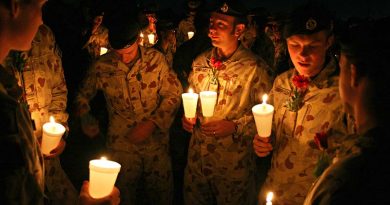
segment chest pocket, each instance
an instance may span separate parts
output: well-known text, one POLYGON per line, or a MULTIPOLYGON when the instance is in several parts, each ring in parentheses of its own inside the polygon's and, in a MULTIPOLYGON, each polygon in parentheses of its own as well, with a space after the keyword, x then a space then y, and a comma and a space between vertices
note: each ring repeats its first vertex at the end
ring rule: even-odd
POLYGON ((126 112, 133 109, 132 108, 130 101, 130 85, 127 83, 125 74, 122 72, 104 72, 97 75, 99 76, 98 80, 98 85, 104 92, 106 96, 107 103, 108 103, 117 111, 123 113, 121 112, 126 112))
POLYGON ((133 105, 136 113, 150 113, 156 108, 159 103, 159 92, 161 88, 161 81, 166 79, 160 79, 160 72, 157 70, 150 72, 141 71, 134 77, 130 78, 131 96, 131 102, 133 105))

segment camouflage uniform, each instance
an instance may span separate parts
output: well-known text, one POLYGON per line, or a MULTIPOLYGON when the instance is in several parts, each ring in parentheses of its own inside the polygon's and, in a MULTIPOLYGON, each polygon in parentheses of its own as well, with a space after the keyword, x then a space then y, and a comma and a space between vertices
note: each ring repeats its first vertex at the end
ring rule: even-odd
POLYGON ((313 173, 319 156, 322 153, 314 142, 314 137, 316 133, 325 132, 328 138, 329 147, 327 151, 332 157, 337 147, 341 145, 342 139, 348 132, 348 127, 344 122, 343 106, 339 95, 338 84, 338 74, 337 63, 332 59, 320 73, 315 78, 310 81, 308 89, 303 101, 304 105, 296 112, 290 111, 285 105, 293 88, 291 80, 296 71, 292 69, 282 74, 276 78, 271 93, 271 101, 273 100, 275 111, 273 123, 273 132, 275 139, 273 145, 273 149, 271 166, 265 183, 262 188, 259 198, 260 202, 265 202, 265 197, 268 191, 273 191, 276 197, 274 201, 278 204, 302 204, 305 198, 307 192, 312 184, 316 179, 313 173))
POLYGON ((92 59, 97 59, 100 55, 100 48, 103 47, 109 48, 108 33, 108 29, 102 25, 100 25, 94 33, 92 33, 87 42, 83 47, 83 49, 87 49, 87 50, 89 54, 92 59))
POLYGON ((43 205, 44 179, 43 170, 43 159, 37 139, 33 135, 33 131, 30 116, 26 106, 18 101, 21 97, 21 90, 12 74, 6 72, 6 71, 0 64, 0 124, 1 128, 0 135, 0 204, 13 204, 26 205, 30 204, 39 205, 43 205))
MULTIPOLYGON (((21 72, 16 71, 15 74, 20 86, 24 88, 24 93, 35 128, 34 134, 38 139, 42 137, 42 128, 43 124, 49 121, 49 117, 53 116, 57 122, 67 124, 68 115, 65 110, 67 102, 67 91, 61 59, 56 48, 54 36, 49 27, 42 25, 39 29, 32 43, 32 47, 29 52, 24 52, 20 55, 25 56, 25 62, 21 72)), ((61 167, 59 158, 45 159, 45 183, 49 200, 52 204, 74 204, 78 197, 77 192, 61 167)), ((13 70, 17 70, 17 65, 13 64, 15 60, 11 55, 6 59, 7 69, 13 70)))
POLYGON ((195 33, 196 31, 194 23, 194 16, 190 16, 180 21, 178 26, 177 41, 177 47, 178 47, 186 41, 189 40, 188 37, 188 32, 191 31, 195 33))
POLYGON ((88 106, 88 102, 92 99, 98 89, 102 90, 106 98, 109 116, 108 140, 107 145, 112 155, 112 159, 120 163, 122 167, 117 182, 121 192, 121 201, 125 204, 136 204, 142 197, 136 199, 136 190, 141 181, 147 195, 143 200, 148 199, 155 204, 170 204, 172 200, 172 177, 170 159, 168 155, 168 139, 169 129, 180 102, 181 86, 174 72, 168 67, 163 55, 155 49, 139 47, 138 57, 131 69, 123 63, 114 51, 101 57, 90 69, 77 98, 79 106, 88 106), (138 144, 129 143, 127 133, 141 121, 152 120, 157 127, 152 136, 138 144))
POLYGON ((206 120, 229 120, 234 122, 238 125, 237 131, 234 135, 220 138, 207 137, 201 134, 201 130, 196 125, 189 146, 188 163, 185 172, 185 199, 187 204, 254 204, 256 198, 255 181, 254 174, 255 166, 254 161, 255 157, 252 147, 252 139, 256 131, 251 108, 260 101, 260 97, 270 88, 269 76, 266 73, 265 64, 262 60, 258 59, 248 50, 240 45, 235 52, 216 74, 218 80, 218 84, 212 84, 212 70, 209 63, 210 59, 214 54, 215 48, 205 52, 196 59, 193 64, 193 71, 189 78, 190 86, 197 93, 207 90, 218 91, 218 98, 213 117, 206 120))

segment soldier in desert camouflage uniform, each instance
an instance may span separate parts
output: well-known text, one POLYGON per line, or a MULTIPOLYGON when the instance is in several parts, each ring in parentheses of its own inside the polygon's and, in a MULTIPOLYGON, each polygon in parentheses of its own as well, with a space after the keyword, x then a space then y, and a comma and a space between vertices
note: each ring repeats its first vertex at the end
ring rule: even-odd
POLYGON ((193 70, 189 77, 189 85, 196 92, 211 90, 219 93, 213 117, 207 118, 201 118, 202 113, 198 113, 200 124, 196 123, 196 119, 188 119, 183 116, 183 128, 188 131, 193 132, 189 147, 188 162, 185 172, 185 204, 254 204, 256 199, 254 169, 254 155, 251 143, 255 129, 251 108, 260 101, 260 96, 269 90, 270 84, 269 78, 266 72, 266 64, 252 53, 239 44, 238 39, 245 27, 245 8, 240 7, 239 2, 234 1, 223 4, 211 14, 209 30, 209 36, 214 47, 198 56, 193 64, 193 70))
POLYGON ((302 204, 308 190, 320 172, 329 164, 337 149, 343 142, 342 136, 346 135, 348 131, 346 120, 343 110, 338 88, 338 67, 334 57, 326 54, 333 42, 333 23, 326 10, 315 5, 307 4, 293 11, 287 22, 284 34, 287 40, 288 49, 295 68, 283 73, 276 78, 271 93, 271 101, 275 108, 273 123, 273 137, 271 141, 267 138, 256 136, 254 142, 254 149, 258 156, 262 157, 266 156, 272 152, 272 162, 266 181, 261 190, 259 197, 259 202, 264 203, 267 192, 273 191, 276 197, 275 202, 279 204, 302 204), (320 144, 316 143, 317 138, 325 141, 320 144))
MULTIPOLYGON (((56 121, 65 125, 67 124, 68 115, 65 110, 67 102, 67 90, 60 55, 55 42, 54 36, 50 28, 45 25, 41 25, 32 43, 32 47, 29 51, 23 52, 11 52, 6 61, 5 68, 15 73, 18 83, 23 88, 23 95, 28 103, 29 111, 35 127, 34 134, 39 140, 42 136, 42 128, 43 124, 49 121, 49 117, 53 116, 56 121)), ((55 204, 74 204, 78 197, 75 189, 62 169, 60 163, 59 158, 55 156, 45 156, 45 182, 47 193, 50 203, 55 204)), ((63 149, 64 144, 62 140, 60 146, 63 149)))
POLYGON ((108 35, 108 29, 103 25, 102 25, 104 14, 104 12, 98 12, 100 13, 95 13, 92 18, 91 27, 84 30, 82 34, 83 37, 85 42, 82 48, 82 49, 86 49, 89 54, 91 60, 93 60, 97 59, 100 55, 100 51, 101 47, 109 48, 108 35))
POLYGON ((88 102, 94 97, 98 89, 103 91, 106 99, 109 116, 108 138, 107 145, 111 158, 122 165, 121 171, 118 177, 118 187, 120 188, 123 204, 141 204, 141 201, 149 200, 154 204, 170 204, 172 200, 172 177, 170 159, 168 153, 168 131, 180 102, 181 86, 174 72, 170 69, 161 53, 155 49, 138 46, 139 28, 138 24, 133 20, 122 17, 120 23, 110 26, 110 43, 114 50, 101 57, 89 70, 77 98, 77 102, 81 115, 89 110, 88 102), (142 186, 146 195, 136 195, 136 191, 142 186))

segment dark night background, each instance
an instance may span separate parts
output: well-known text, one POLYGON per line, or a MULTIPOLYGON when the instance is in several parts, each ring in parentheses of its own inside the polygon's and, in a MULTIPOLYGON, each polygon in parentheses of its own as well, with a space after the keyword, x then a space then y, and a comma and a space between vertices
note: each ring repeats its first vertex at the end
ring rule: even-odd
MULTIPOLYGON (((317 0, 326 5, 330 8, 339 16, 343 18, 350 17, 369 17, 374 18, 388 16, 390 15, 390 1, 384 0, 317 0)), ((276 11, 276 12, 288 10, 301 3, 306 0, 241 0, 248 7, 246 8, 264 7, 272 11, 276 11)), ((147 0, 143 1, 137 1, 144 3, 155 2, 159 5, 161 9, 171 8, 174 12, 180 14, 183 9, 185 5, 186 0, 147 0)), ((79 0, 64 0, 62 1, 68 4, 79 5, 81 1, 79 0)), ((214 0, 206 0, 206 2, 211 2, 214 0)), ((130 1, 135 1, 133 0, 127 0, 130 1)))

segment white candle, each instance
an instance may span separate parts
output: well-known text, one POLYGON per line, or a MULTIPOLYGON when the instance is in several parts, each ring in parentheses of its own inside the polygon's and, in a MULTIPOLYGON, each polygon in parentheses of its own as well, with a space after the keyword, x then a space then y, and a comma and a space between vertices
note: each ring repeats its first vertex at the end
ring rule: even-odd
POLYGON ((188 35, 188 39, 190 39, 194 36, 194 32, 192 31, 190 31, 186 34, 188 35))
POLYGON ((100 55, 103 55, 107 53, 108 49, 104 47, 101 47, 100 50, 100 55))
POLYGON ((150 44, 155 44, 155 36, 152 32, 151 34, 148 34, 148 39, 150 44))
POLYGON ((191 90, 190 88, 188 93, 184 93, 182 94, 183 104, 185 116, 187 118, 195 118, 197 105, 198 98, 198 94, 195 93, 194 94, 192 88, 191 90))
POLYGON ((144 34, 141 32, 139 36, 140 38, 140 40, 139 45, 143 46, 144 42, 144 34))
POLYGON ((199 93, 201 94, 200 95, 202 111, 204 117, 212 117, 214 112, 214 108, 216 103, 217 97, 217 93, 213 91, 203 91, 199 93))
POLYGON ((265 95, 263 95, 263 100, 262 104, 255 105, 252 109, 252 113, 253 113, 256 125, 258 135, 261 137, 269 137, 271 134, 272 122, 274 110, 274 108, 272 105, 265 103, 268 97, 265 93, 265 95))
POLYGON ((273 193, 274 192, 268 192, 266 199, 266 205, 272 205, 273 193))
POLYGON ((57 147, 65 131, 66 130, 64 126, 58 123, 56 123, 53 116, 50 117, 50 122, 45 123, 43 126, 42 142, 41 149, 43 154, 49 155, 52 150, 57 147))
POLYGON ((113 190, 116 179, 121 167, 119 163, 112 161, 106 159, 106 158, 102 157, 99 161, 99 159, 89 161, 89 191, 90 195, 94 198, 101 198, 106 196, 110 194, 113 190))

